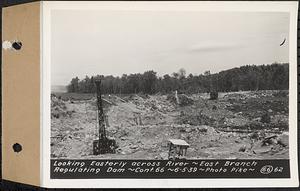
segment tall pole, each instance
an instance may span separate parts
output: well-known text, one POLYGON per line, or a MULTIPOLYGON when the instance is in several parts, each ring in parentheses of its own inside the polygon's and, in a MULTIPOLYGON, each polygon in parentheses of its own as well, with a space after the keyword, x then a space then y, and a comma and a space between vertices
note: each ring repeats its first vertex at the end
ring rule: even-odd
POLYGON ((99 141, 102 140, 106 139, 106 135, 105 124, 104 118, 103 105, 101 95, 101 80, 96 80, 95 83, 96 83, 97 99, 98 114, 99 130, 99 141))

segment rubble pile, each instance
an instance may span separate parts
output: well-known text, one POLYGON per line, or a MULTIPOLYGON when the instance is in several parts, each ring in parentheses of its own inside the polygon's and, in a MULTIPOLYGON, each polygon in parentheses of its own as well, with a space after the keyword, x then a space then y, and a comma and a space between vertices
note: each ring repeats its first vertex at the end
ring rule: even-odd
MULTIPOLYGON (((194 102, 194 100, 186 95, 184 94, 178 94, 178 101, 179 106, 185 106, 192 105, 194 102)), ((175 95, 171 94, 170 93, 167 97, 167 101, 168 100, 173 103, 176 104, 177 104, 177 100, 175 95)))
POLYGON ((210 100, 214 100, 218 99, 218 92, 214 91, 212 92, 210 92, 210 100))
POLYGON ((128 100, 136 105, 138 109, 146 111, 158 111, 162 113, 166 113, 174 111, 175 108, 174 105, 169 102, 166 98, 166 96, 158 96, 160 97, 152 96, 147 96, 144 98, 140 96, 136 95, 135 96, 131 96, 130 100, 129 98, 128 100))
POLYGON ((68 110, 66 105, 63 100, 62 100, 58 98, 54 95, 51 95, 51 118, 69 117, 72 115, 73 111, 68 110))
MULTIPOLYGON (((198 94, 190 95, 178 94, 179 106, 174 94, 166 95, 104 95, 104 110, 107 117, 107 135, 115 138, 118 145, 117 154, 92 155, 92 142, 97 138, 98 128, 96 100, 94 96, 88 100, 86 95, 81 99, 70 101, 65 94, 66 100, 60 99, 56 95, 51 96, 51 158, 99 158, 122 159, 168 159, 168 139, 181 139, 190 144, 187 153, 187 158, 191 159, 214 158, 218 159, 233 158, 247 159, 252 158, 273 159, 288 158, 289 139, 288 130, 288 91, 249 91, 249 92, 219 93, 218 100, 210 100, 209 94, 198 94)), ((80 99, 81 95, 72 96, 80 99)))

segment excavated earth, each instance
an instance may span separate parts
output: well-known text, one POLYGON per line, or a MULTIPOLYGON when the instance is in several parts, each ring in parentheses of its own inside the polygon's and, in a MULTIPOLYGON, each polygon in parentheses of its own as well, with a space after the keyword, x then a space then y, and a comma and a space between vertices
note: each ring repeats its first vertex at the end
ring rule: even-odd
POLYGON ((179 95, 175 100, 175 95, 105 95, 103 99, 106 118, 107 136, 115 138, 118 147, 115 154, 92 155, 92 141, 97 139, 98 127, 96 96, 92 94, 78 94, 60 93, 52 94, 51 99, 51 158, 80 158, 119 159, 168 159, 168 139, 182 139, 190 144, 187 153, 187 159, 248 159, 252 158, 259 159, 274 159, 289 158, 288 109, 288 91, 249 91, 243 92, 219 93, 219 100, 209 100, 209 94, 179 95))

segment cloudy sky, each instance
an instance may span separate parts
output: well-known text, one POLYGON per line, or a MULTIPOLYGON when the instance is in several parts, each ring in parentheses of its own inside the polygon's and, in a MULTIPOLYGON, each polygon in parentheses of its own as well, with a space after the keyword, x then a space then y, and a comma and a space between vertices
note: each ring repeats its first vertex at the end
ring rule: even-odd
POLYGON ((289 62, 288 57, 289 13, 263 12, 187 12, 165 11, 114 11, 54 10, 51 16, 51 79, 52 85, 67 85, 73 77, 77 76, 82 79, 85 75, 93 75, 98 74, 119 76, 123 74, 141 73, 147 70, 157 71, 160 76, 175 72, 184 67, 187 73, 200 74, 209 69, 212 73, 248 64, 253 65, 270 64, 276 62, 289 62), (283 46, 279 46, 285 37, 287 41, 283 46))

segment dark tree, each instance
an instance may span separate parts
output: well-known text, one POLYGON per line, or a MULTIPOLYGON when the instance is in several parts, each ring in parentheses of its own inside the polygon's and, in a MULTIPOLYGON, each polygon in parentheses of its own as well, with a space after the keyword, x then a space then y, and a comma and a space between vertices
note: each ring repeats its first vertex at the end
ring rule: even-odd
POLYGON ((172 73, 172 75, 166 74, 162 77, 158 76, 156 72, 152 70, 144 72, 143 74, 139 73, 133 74, 124 74, 120 77, 98 75, 89 77, 87 76, 81 80, 77 77, 73 78, 68 86, 68 92, 92 93, 95 92, 95 87, 94 82, 97 78, 102 80, 102 92, 108 94, 128 94, 137 93, 154 94, 159 92, 162 93, 170 93, 176 90, 180 93, 188 93, 213 92, 211 91, 218 92, 241 91, 252 90, 250 91, 261 90, 287 90, 289 87, 289 64, 281 64, 275 63, 271 65, 252 66, 248 65, 237 68, 233 68, 228 70, 213 74, 209 71, 205 71, 204 74, 196 75, 190 74, 186 77, 186 71, 182 68, 177 72, 172 73))

